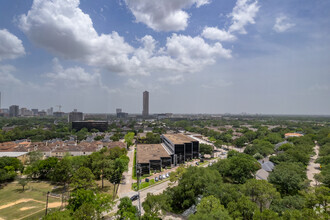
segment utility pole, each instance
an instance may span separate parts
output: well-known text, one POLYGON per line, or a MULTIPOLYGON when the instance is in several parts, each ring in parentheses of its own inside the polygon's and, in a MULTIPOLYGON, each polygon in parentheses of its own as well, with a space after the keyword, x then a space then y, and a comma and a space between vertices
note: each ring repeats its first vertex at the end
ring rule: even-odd
POLYGON ((46 205, 45 216, 47 215, 48 205, 48 197, 50 193, 48 190, 47 195, 46 205))

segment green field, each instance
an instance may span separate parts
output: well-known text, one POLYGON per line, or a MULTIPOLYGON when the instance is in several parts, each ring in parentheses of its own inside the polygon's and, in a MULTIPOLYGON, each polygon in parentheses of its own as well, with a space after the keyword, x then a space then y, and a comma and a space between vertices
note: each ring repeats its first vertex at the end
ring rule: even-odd
MULTIPOLYGON (((16 183, 10 183, 0 189, 0 219, 38 219, 43 216, 45 212, 46 196, 48 191, 52 191, 53 186, 48 183, 44 182, 30 182, 25 188, 24 192, 22 191, 22 187, 16 183)), ((49 211, 52 209, 56 209, 60 208, 61 204, 61 198, 56 198, 49 196, 49 211)))

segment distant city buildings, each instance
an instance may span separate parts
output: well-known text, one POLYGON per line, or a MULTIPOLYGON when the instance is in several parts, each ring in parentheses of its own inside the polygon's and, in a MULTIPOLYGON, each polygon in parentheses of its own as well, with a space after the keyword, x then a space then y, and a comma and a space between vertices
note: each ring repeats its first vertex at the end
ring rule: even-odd
POLYGON ((144 91, 143 94, 143 107, 142 116, 146 117, 149 116, 149 93, 148 91, 144 91))
POLYGON ((31 109, 32 112, 34 116, 37 116, 38 114, 38 109, 31 109))
POLYGON ((53 107, 52 107, 48 109, 47 110, 47 114, 48 116, 52 116, 53 114, 53 107))
POLYGON ((63 112, 54 112, 53 115, 54 117, 61 118, 65 116, 65 113, 63 112))
POLYGON ((74 109, 74 111, 69 113, 68 117, 68 121, 69 123, 79 121, 83 121, 84 119, 83 114, 82 112, 78 112, 77 109, 74 109))
POLYGON ((19 106, 17 105, 13 105, 9 107, 9 116, 12 117, 18 117, 19 115, 19 106))
POLYGON ((75 129, 77 131, 82 130, 80 129, 87 128, 89 132, 90 131, 93 129, 97 129, 99 131, 104 132, 108 130, 108 122, 106 121, 74 121, 76 122, 72 122, 72 129, 75 129))
POLYGON ((122 109, 121 108, 117 108, 116 110, 116 114, 117 118, 127 118, 128 117, 128 113, 122 112, 122 109))

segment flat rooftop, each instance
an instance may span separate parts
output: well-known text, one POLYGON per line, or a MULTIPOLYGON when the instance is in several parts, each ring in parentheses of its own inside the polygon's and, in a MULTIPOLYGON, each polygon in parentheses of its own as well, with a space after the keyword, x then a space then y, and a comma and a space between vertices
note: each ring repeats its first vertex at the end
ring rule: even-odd
POLYGON ((193 142, 194 142, 198 141, 190 137, 183 134, 163 134, 164 137, 174 144, 181 144, 193 142))
POLYGON ((159 160, 163 157, 170 157, 169 153, 167 152, 161 144, 138 144, 137 147, 137 153, 136 155, 137 159, 137 163, 149 163, 150 160, 159 160))

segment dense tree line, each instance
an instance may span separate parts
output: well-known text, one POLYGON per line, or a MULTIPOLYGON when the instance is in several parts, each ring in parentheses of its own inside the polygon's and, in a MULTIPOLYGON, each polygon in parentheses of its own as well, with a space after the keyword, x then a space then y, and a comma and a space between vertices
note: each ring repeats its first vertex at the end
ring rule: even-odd
MULTIPOLYGON (((329 219, 329 214, 328 203, 330 196, 330 189, 324 186, 312 188, 304 187, 300 188, 296 188, 289 183, 286 186, 281 184, 281 181, 274 177, 274 181, 257 180, 253 178, 256 170, 253 166, 256 162, 254 158, 245 154, 231 153, 232 154, 228 159, 222 160, 210 167, 204 168, 192 167, 186 168, 184 172, 170 174, 177 177, 178 185, 174 187, 169 188, 159 195, 148 195, 143 205, 145 212, 143 219, 154 219, 161 218, 162 213, 170 212, 175 213, 181 213, 191 207, 196 205, 196 210, 193 214, 189 215, 189 219, 289 219, 329 219), (231 159, 233 164, 243 164, 238 170, 230 171, 234 168, 227 164, 231 159), (242 170, 243 166, 251 163, 250 169, 242 170), (239 178, 238 172, 246 178, 239 178)), ((299 183, 304 177, 303 170, 298 167, 282 163, 276 172, 280 172, 289 169, 289 173, 283 178, 292 182, 297 178, 299 183), (297 176, 289 176, 297 172, 297 176)))
POLYGON ((330 187, 330 128, 324 128, 320 130, 316 136, 317 141, 320 146, 319 157, 317 161, 315 161, 321 164, 321 173, 317 175, 316 174, 316 179, 328 187, 330 187))
POLYGON ((20 160, 16 159, 18 158, 8 157, 0 157, 0 184, 10 181, 14 180, 17 175, 17 173, 18 171, 23 172, 24 167, 20 160))

